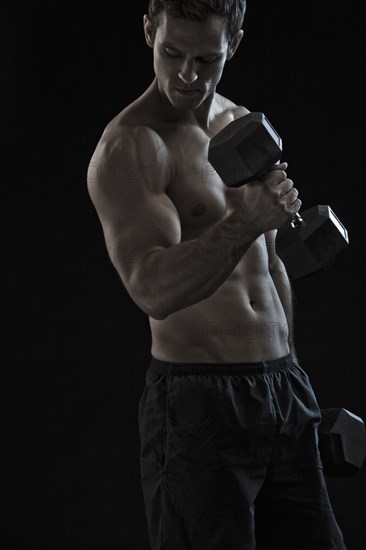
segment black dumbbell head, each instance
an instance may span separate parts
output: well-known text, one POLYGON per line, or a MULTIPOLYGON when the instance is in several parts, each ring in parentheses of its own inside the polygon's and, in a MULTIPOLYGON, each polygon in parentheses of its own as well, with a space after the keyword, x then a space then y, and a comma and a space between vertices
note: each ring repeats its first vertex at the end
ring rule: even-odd
POLYGON ((231 122, 210 140, 208 155, 208 160, 227 186, 232 187, 240 186, 264 175, 274 164, 280 160, 282 152, 282 140, 263 113, 252 112, 231 122))
POLYGON ((360 469, 365 461, 366 453, 366 436, 365 425, 362 419, 354 414, 343 408, 335 408, 321 410, 322 417, 322 421, 319 428, 319 448, 324 468, 324 473, 329 476, 351 476, 356 474, 360 469))
POLYGON ((300 278, 326 269, 332 265, 336 259, 347 250, 349 242, 347 231, 334 212, 328 205, 317 205, 300 213, 304 222, 295 228, 288 226, 279 229, 277 234, 276 249, 278 254, 286 266, 288 274, 294 279, 300 278))

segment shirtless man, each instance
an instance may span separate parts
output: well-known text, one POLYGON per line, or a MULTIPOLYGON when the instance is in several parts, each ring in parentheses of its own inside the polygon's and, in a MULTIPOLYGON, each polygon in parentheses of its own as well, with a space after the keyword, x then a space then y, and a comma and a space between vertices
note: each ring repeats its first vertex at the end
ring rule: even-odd
POLYGON ((239 188, 227 188, 207 160, 209 140, 226 125, 249 112, 215 92, 226 62, 232 58, 243 37, 244 0, 187 0, 149 0, 149 15, 144 15, 144 28, 147 45, 153 49, 155 78, 147 90, 108 124, 93 154, 88 175, 88 189, 102 226, 109 256, 132 300, 149 316, 152 338, 152 357, 139 407, 141 446, 141 477, 150 541, 152 550, 245 550, 266 547, 265 534, 271 532, 271 546, 274 550, 315 548, 344 549, 344 543, 329 502, 317 444, 317 430, 321 414, 308 378, 297 362, 292 337, 291 289, 285 268, 275 252, 276 229, 289 222, 301 206, 297 191, 286 173, 287 163, 274 166, 265 177, 239 188))

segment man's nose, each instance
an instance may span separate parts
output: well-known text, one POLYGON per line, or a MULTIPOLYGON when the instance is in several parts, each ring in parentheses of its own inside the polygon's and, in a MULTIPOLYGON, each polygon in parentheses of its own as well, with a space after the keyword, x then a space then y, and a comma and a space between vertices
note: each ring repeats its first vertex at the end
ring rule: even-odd
POLYGON ((197 80, 198 76, 195 65, 195 63, 192 59, 192 61, 187 60, 182 67, 181 70, 178 74, 179 78, 187 85, 191 84, 197 80))

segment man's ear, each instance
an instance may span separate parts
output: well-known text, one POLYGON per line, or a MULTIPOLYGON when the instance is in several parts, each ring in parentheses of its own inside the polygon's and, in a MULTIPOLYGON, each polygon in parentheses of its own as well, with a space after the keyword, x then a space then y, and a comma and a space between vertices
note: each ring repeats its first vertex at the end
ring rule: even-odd
POLYGON ((241 28, 234 36, 228 49, 227 60, 230 60, 234 55, 243 37, 244 33, 244 32, 241 28))
POLYGON ((154 34, 155 36, 153 25, 148 15, 145 14, 143 17, 143 22, 145 39, 148 46, 152 48, 153 48, 154 44, 154 34))

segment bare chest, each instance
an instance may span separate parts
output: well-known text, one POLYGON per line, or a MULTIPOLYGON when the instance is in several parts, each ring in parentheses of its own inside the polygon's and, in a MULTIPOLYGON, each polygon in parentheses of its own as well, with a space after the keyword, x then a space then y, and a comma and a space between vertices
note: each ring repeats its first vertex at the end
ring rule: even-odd
POLYGON ((207 159, 208 154, 209 138, 205 135, 186 135, 182 134, 179 144, 173 146, 173 158, 175 166, 175 177, 167 189, 167 193, 174 204, 179 214, 182 231, 182 240, 191 239, 197 237, 213 225, 220 221, 236 207, 240 205, 241 193, 240 189, 228 188, 221 179, 207 159))

